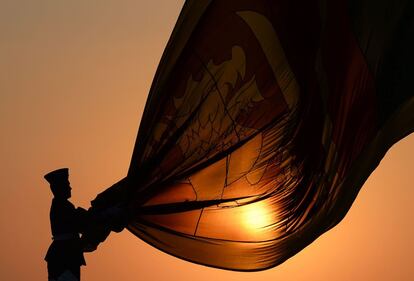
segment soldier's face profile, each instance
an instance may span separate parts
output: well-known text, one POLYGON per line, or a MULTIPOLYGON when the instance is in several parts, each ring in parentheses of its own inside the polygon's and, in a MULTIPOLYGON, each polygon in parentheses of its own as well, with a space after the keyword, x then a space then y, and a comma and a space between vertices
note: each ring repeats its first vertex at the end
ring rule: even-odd
POLYGON ((64 192, 65 198, 70 198, 71 196, 71 189, 72 189, 70 185, 70 183, 68 180, 66 183, 65 181, 64 188, 64 192))
POLYGON ((67 180, 63 181, 60 182, 60 183, 56 185, 53 192, 55 196, 61 198, 65 199, 69 199, 71 196, 71 189, 70 182, 67 180))

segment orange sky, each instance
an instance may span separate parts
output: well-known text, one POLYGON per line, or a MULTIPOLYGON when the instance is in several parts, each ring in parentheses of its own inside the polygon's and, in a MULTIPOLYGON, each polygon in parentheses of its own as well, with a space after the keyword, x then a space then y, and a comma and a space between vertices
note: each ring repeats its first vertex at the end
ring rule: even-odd
MULTIPOLYGON (((65 166, 70 167, 74 204, 87 208, 91 199, 98 193, 126 175, 140 119, 150 85, 161 55, 182 5, 183 1, 162 0, 144 1, 73 0, 69 1, 43 0, 0 0, 0 127, 2 134, 0 141, 0 169, 2 184, 0 191, 0 242, 2 252, 0 256, 0 280, 46 280, 46 264, 43 259, 50 242, 49 212, 51 196, 48 186, 42 177, 48 171, 65 166)), ((209 268, 185 262, 154 249, 126 231, 112 235, 96 252, 86 255, 88 266, 82 269, 83 280, 160 280, 238 281, 259 280, 414 280, 414 270, 412 263, 414 248, 413 197, 414 134, 393 147, 362 189, 349 213, 341 223, 297 255, 278 267, 259 273, 238 273, 209 268)))

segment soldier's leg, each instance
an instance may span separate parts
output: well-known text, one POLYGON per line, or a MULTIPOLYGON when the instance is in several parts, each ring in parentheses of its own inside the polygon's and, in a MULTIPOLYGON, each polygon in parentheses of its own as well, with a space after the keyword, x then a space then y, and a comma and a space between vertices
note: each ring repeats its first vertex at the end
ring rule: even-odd
POLYGON ((66 270, 55 280, 58 281, 80 281, 79 275, 78 277, 75 271, 75 273, 70 270, 66 270))
POLYGON ((47 263, 48 275, 48 281, 56 281, 59 277, 65 270, 65 269, 62 264, 55 262, 49 262, 47 263))
POLYGON ((66 267, 64 267, 60 264, 48 263, 48 265, 49 281, 80 281, 80 266, 71 266, 70 268, 66 267))

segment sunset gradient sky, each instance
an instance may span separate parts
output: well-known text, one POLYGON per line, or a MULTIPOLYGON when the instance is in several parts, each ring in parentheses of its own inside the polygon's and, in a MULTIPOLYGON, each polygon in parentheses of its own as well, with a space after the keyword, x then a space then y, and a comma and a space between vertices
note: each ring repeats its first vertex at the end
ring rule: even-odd
MULTIPOLYGON (((77 206, 87 208, 96 195, 126 175, 141 116, 155 70, 184 1, 162 0, 143 1, 135 0, 0 0, 0 165, 0 177, 2 184, 0 191, 0 280, 47 280, 46 264, 43 258, 51 241, 49 211, 52 195, 42 176, 49 171, 61 167, 70 167, 70 179, 73 188, 71 201, 77 206)), ((392 280, 414 280, 414 225, 413 220, 414 134, 393 147, 365 184, 348 214, 338 226, 323 235, 300 253, 276 268, 256 273, 239 273, 209 268, 183 261, 168 255, 146 244, 128 232, 113 235, 94 252, 86 255, 88 266, 82 268, 82 280, 95 281, 119 280, 124 281, 152 280, 159 281, 255 281, 392 280)))

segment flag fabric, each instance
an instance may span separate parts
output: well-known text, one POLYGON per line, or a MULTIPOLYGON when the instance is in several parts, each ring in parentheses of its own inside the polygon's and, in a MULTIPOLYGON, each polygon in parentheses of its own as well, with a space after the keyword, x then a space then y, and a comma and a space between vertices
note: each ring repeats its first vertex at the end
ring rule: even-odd
POLYGON ((243 271, 263 270, 278 265, 308 245, 320 235, 337 224, 346 214, 364 182, 393 144, 414 130, 414 101, 411 83, 414 77, 414 3, 409 0, 394 1, 382 0, 272 0, 187 0, 183 8, 158 68, 147 101, 127 177, 98 196, 92 205, 98 209, 122 203, 128 211, 127 229, 141 239, 159 249, 182 259, 213 267, 243 271))

